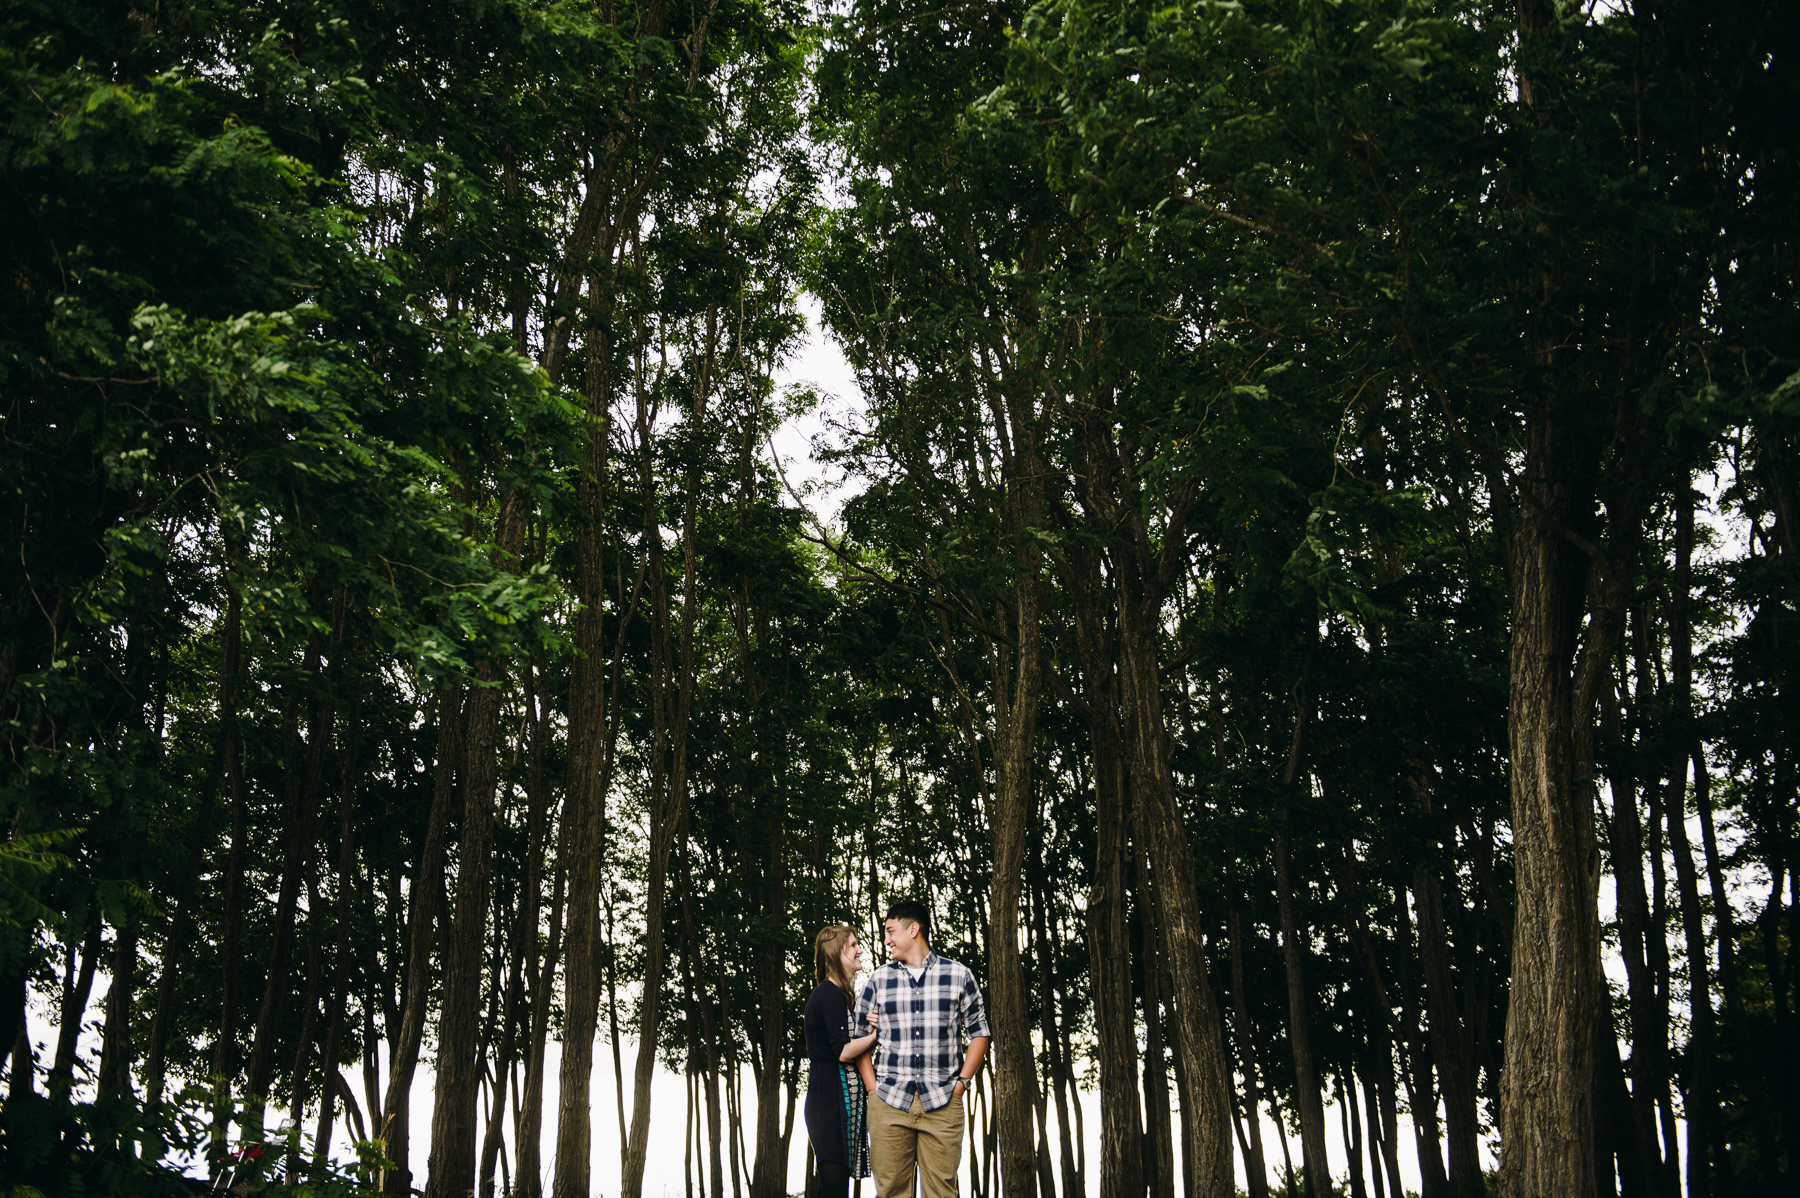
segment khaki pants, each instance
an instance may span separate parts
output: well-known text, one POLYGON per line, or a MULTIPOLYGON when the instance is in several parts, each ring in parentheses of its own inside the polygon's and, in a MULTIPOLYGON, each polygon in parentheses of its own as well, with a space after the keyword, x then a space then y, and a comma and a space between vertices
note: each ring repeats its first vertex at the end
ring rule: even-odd
POLYGON ((913 1198, 915 1172, 922 1176, 924 1198, 956 1198, 958 1191, 957 1175, 965 1121, 963 1098, 954 1096, 945 1106, 930 1112, 924 1111, 920 1097, 913 1095, 909 1111, 897 1110, 871 1093, 868 1103, 872 1169, 878 1198, 913 1198))

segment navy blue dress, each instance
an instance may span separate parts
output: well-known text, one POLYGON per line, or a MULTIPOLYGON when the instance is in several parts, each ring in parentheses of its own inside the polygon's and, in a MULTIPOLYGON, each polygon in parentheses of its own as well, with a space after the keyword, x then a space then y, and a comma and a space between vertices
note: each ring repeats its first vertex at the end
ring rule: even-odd
POLYGON ((853 1062, 842 1062, 839 1055, 852 1037, 852 1009, 842 990, 834 982, 821 983, 810 996, 805 1009, 803 1024, 809 1062, 808 1086, 805 1103, 805 1119, 816 1162, 833 1162, 843 1165, 852 1177, 868 1177, 866 1094, 853 1062))

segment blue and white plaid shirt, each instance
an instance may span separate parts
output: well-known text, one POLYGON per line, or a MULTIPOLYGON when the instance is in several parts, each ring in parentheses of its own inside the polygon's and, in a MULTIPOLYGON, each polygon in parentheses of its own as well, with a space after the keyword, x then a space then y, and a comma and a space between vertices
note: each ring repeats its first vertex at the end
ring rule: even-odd
POLYGON ((875 971, 863 988, 856 1010, 856 1028, 866 1030, 870 1009, 879 1009, 879 1038, 872 1057, 877 1096, 894 1109, 909 1110, 913 1094, 920 1097, 924 1111, 940 1109, 950 1101, 964 1059, 963 1050, 966 1039, 991 1036, 982 999, 972 972, 959 962, 929 953, 918 981, 900 961, 891 961, 875 971))

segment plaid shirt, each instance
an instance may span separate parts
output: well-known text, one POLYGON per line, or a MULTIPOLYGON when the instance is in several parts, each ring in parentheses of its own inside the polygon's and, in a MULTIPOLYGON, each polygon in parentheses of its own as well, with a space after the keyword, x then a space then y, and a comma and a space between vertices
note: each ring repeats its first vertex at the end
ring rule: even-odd
POLYGON ((961 963, 930 953, 918 982, 901 962, 891 961, 875 971, 863 988, 856 1011, 856 1028, 867 1029, 869 1010, 880 1009, 879 1038, 872 1057, 877 1096, 894 1109, 907 1110, 915 1093, 920 1096, 925 1111, 937 1110, 949 1102, 963 1062, 963 1044, 966 1039, 991 1036, 980 993, 972 972, 961 963))

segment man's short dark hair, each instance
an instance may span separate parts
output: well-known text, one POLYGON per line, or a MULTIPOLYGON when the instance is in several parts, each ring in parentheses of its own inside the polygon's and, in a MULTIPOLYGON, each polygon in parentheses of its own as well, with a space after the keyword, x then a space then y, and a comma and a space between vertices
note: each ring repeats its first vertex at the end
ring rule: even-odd
POLYGON ((931 928, 929 911, 923 903, 909 900, 903 900, 891 904, 887 912, 886 919, 918 923, 922 936, 928 936, 931 928))

